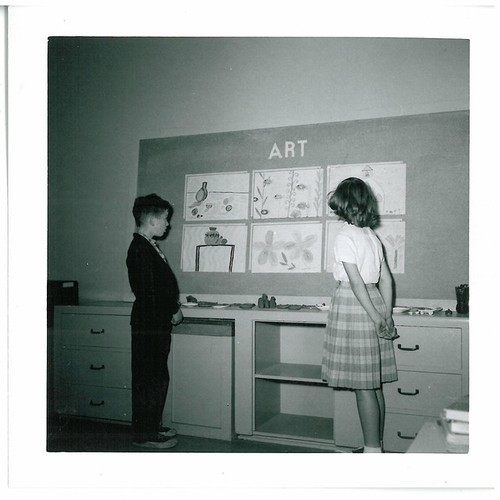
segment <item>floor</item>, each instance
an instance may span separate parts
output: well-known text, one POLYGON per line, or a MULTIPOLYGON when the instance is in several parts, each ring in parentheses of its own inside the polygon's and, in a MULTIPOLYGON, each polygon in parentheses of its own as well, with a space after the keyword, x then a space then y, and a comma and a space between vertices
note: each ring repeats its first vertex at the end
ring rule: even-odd
POLYGON ((298 446, 288 446, 244 440, 236 438, 231 441, 225 441, 181 435, 177 437, 178 443, 176 447, 166 450, 144 450, 134 447, 131 441, 130 427, 122 425, 99 422, 72 418, 74 419, 57 419, 49 423, 47 431, 47 452, 56 452, 169 452, 192 452, 201 453, 205 452, 268 453, 322 453, 326 451, 298 446))

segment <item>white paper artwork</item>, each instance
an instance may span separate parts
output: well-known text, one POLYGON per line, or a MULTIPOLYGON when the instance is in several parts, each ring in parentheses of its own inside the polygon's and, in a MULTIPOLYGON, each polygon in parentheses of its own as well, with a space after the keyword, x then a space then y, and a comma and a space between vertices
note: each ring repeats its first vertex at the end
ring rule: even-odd
POLYGON ((400 274, 404 273, 405 267, 405 222, 401 220, 382 220, 380 226, 375 230, 384 247, 386 256, 386 260, 390 269, 393 274, 400 274))
MULTIPOLYGON (((339 183, 343 180, 349 177, 357 177, 365 181, 371 188, 378 202, 378 213, 381 215, 396 215, 405 214, 406 204, 406 164, 402 162, 388 162, 384 163, 370 163, 343 165, 334 165, 328 166, 327 173, 327 193, 333 192, 339 183)), ((333 211, 328 209, 329 215, 334 215, 333 211)))
POLYGON ((279 223, 257 224, 252 225, 250 266, 253 273, 316 273, 321 272, 322 230, 322 224, 317 222, 303 223, 279 223))
MULTIPOLYGON (((401 220, 392 219, 390 220, 382 220, 380 226, 374 229, 384 248, 386 260, 390 269, 393 274, 400 274, 404 273, 405 263, 405 222, 401 220)), ((333 244, 336 236, 341 229, 344 223, 343 221, 328 221, 326 226, 325 261, 325 268, 327 272, 333 272, 333 244)))
POLYGON ((245 224, 218 224, 210 225, 183 225, 181 268, 183 272, 246 272, 246 262, 248 229, 245 224))
POLYGON ((252 214, 254 219, 287 218, 301 218, 320 217, 323 213, 323 169, 319 167, 304 167, 306 168, 262 170, 254 170, 253 175, 253 195, 252 214))
POLYGON ((230 172, 228 173, 213 173, 186 175, 185 182, 184 211, 184 217, 186 221, 217 220, 227 220, 248 219, 249 190, 250 174, 246 172, 230 172))

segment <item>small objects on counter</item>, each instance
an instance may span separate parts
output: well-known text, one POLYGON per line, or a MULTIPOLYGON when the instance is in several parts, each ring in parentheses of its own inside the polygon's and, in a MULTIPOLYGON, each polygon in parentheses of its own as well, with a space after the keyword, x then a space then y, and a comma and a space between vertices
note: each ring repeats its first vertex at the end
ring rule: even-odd
POLYGON ((437 307, 433 308, 427 307, 411 307, 409 311, 408 312, 409 315, 432 315, 436 312, 438 312, 442 311, 442 307, 437 307))
POLYGON ((448 316, 452 316, 453 312, 449 309, 448 308, 445 312, 445 315, 448 316))
POLYGON ((267 294, 264 293, 258 300, 258 308, 277 308, 276 299, 273 295, 270 300, 267 294))
POLYGON ((189 294, 186 298, 186 301, 189 303, 197 303, 198 301, 194 296, 190 295, 189 294))
POLYGON ((315 303, 315 307, 320 310, 325 311, 329 309, 329 305, 328 307, 325 303, 319 304, 320 303, 316 304, 315 303))

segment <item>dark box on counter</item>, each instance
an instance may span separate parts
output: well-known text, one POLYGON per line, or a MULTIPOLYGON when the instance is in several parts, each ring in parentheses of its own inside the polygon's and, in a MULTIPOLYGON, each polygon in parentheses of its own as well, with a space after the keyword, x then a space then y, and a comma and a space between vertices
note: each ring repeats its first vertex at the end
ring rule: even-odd
POLYGON ((47 293, 47 326, 52 328, 54 320, 54 305, 78 305, 79 301, 79 290, 77 281, 67 280, 48 280, 47 293))

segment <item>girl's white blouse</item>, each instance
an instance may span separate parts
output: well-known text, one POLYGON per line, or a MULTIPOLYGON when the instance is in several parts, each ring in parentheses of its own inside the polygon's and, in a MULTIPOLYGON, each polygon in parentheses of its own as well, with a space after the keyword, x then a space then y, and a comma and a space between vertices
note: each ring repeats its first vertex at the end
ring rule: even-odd
POLYGON ((382 244, 372 229, 367 227, 361 228, 344 222, 343 227, 334 240, 333 249, 334 262, 333 269, 334 279, 340 281, 349 281, 343 263, 344 262, 356 264, 358 268, 364 283, 378 283, 380 276, 381 263, 384 259, 382 244))

